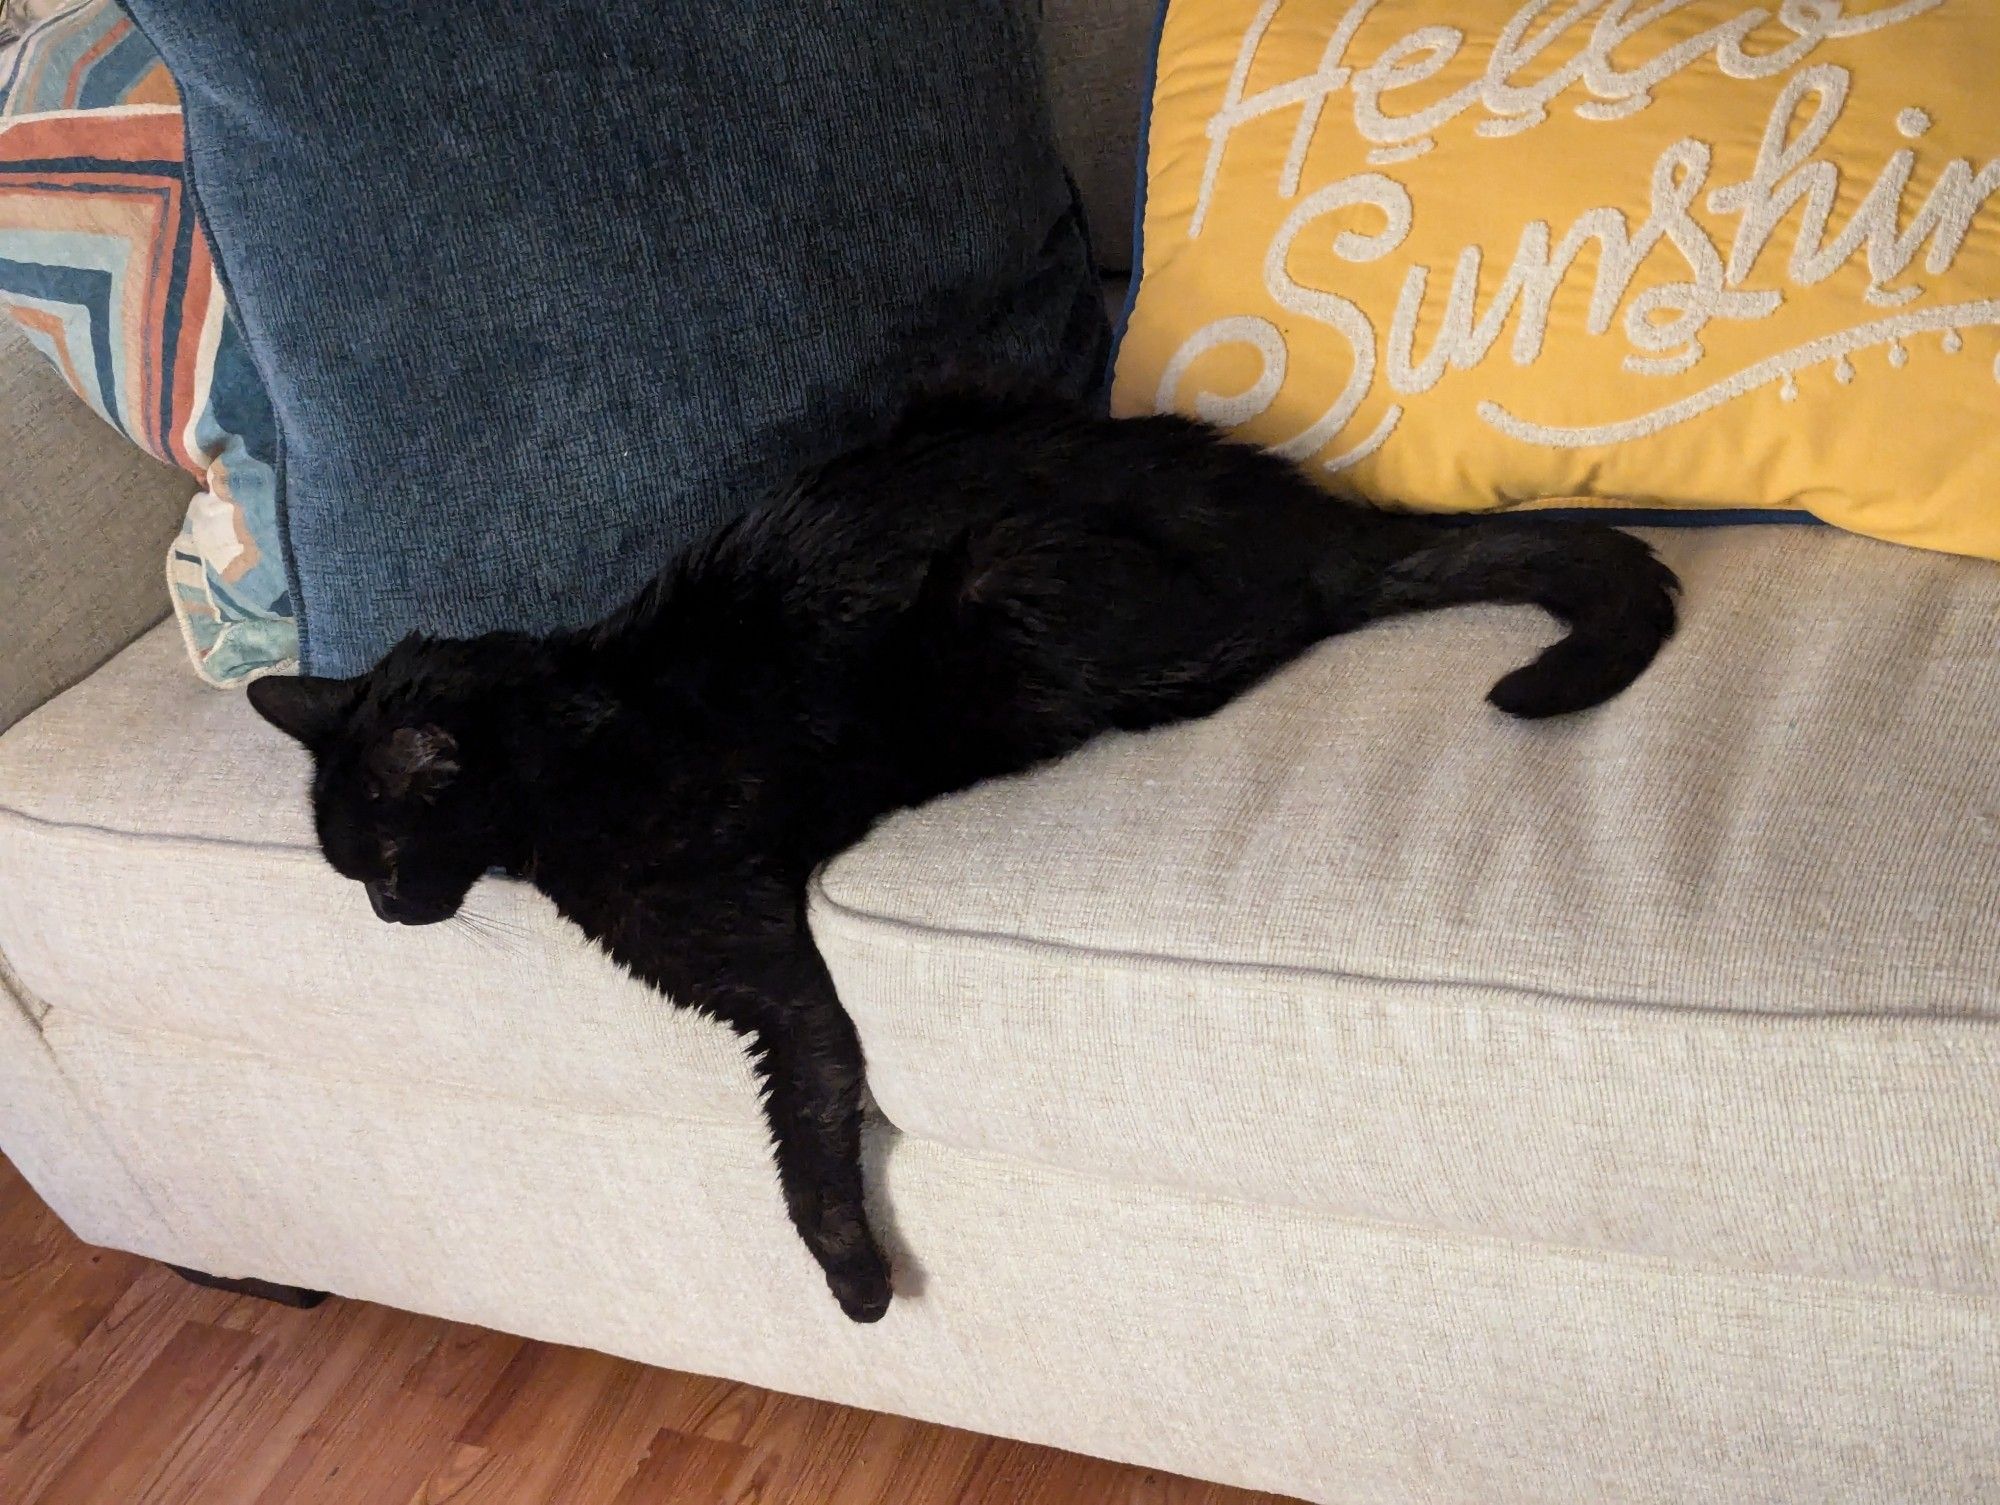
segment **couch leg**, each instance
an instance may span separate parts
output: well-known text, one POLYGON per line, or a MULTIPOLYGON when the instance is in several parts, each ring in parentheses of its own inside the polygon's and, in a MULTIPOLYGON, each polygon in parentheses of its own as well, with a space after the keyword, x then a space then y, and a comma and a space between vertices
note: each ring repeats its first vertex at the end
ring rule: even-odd
POLYGON ((224 1278, 189 1268, 167 1265, 169 1269, 192 1284, 233 1294, 254 1297, 292 1308, 311 1309, 326 1300, 327 1293, 250 1278, 224 1278))

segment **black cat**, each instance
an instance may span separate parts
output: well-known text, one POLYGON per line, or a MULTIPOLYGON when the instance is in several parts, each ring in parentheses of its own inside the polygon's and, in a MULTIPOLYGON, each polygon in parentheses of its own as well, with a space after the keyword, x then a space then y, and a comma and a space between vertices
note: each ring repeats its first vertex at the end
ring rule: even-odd
POLYGON ((749 1038, 790 1216, 849 1317, 871 1322, 890 1304, 890 1270, 865 1219, 859 1153, 863 1052, 806 928, 808 876, 888 812, 1062 755, 1104 731, 1142 729, 1210 713, 1321 639, 1395 613, 1476 601, 1533 602, 1568 625, 1568 636, 1494 685, 1488 699, 1511 716, 1541 717, 1592 707, 1628 686, 1674 629, 1676 580, 1641 541, 1601 526, 1511 518, 1463 521, 1383 512, 1330 499, 1285 462, 1172 416, 1112 422, 1060 403, 963 397, 922 402, 889 437, 801 477, 791 490, 672 561, 634 602, 594 628, 542 637, 497 633, 469 640, 408 639, 356 680, 264 678, 248 692, 257 711, 314 753, 313 809, 327 861, 365 888, 382 919, 418 925, 452 917, 480 874, 497 867, 531 881, 613 958, 678 1004, 705 1011, 749 1038))

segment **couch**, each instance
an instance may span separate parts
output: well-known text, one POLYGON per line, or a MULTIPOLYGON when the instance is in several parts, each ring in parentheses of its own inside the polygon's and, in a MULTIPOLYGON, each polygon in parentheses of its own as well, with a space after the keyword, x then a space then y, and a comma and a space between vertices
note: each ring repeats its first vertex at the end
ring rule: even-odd
MULTIPOLYGON (((1635 689, 1595 714, 1529 727, 1492 713, 1481 692, 1552 632, 1534 613, 1492 609, 1396 622, 1327 645, 1208 722, 1097 743, 1069 761, 895 818, 819 877, 814 929, 866 1045, 874 1103, 868 1173, 899 1260, 899 1301, 878 1327, 843 1320, 782 1214, 746 1059, 722 1028, 668 1008, 593 952, 529 889, 489 880, 473 896, 487 930, 389 928, 315 855, 299 749, 188 671, 158 574, 189 484, 123 447, 9 331, 0 358, 0 1146, 79 1237, 205 1272, 307 1286, 686 1369, 1328 1502, 1977 1502, 2000 1494, 2000 567, 1793 525, 1650 532, 1686 584, 1684 631, 1635 689)), ((1117 259, 1149 4, 1050 4, 1055 102, 1109 262, 1117 259)))

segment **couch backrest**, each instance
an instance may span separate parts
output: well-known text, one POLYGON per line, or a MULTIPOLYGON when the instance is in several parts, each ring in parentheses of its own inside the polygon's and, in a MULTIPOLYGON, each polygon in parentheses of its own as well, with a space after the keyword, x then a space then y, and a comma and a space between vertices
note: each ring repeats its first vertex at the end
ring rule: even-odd
POLYGON ((1150 63, 1149 53, 1160 0, 1043 0, 1043 26, 1049 88, 1059 142, 1085 202, 1095 258, 1104 270, 1121 273, 1130 269, 1136 162, 1150 63))
MULTIPOLYGON (((154 460, 106 423, 69 389, 53 365, 9 319, 0 319, 0 540, 0 732, 49 698, 78 682, 164 616, 170 607, 162 570, 195 486, 191 476, 154 460)), ((11 1006, 0 992, 0 1010, 11 1006)))

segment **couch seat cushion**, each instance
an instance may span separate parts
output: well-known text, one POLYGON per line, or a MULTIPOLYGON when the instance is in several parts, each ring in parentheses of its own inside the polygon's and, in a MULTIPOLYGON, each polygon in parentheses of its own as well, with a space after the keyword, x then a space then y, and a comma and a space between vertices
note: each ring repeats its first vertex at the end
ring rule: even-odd
POLYGON ((973 1149, 1241 1199, 1302 1205, 1407 1225, 1768 1270, 1967 1288, 2000 1289, 2000 569, 1791 525, 1651 534, 1686 583, 1684 632, 1634 690, 1601 711, 1555 724, 1513 724, 1481 702, 1483 689, 1548 635, 1534 614, 1496 609, 1401 621, 1330 644, 1207 722, 1100 742, 1067 762, 900 816, 825 871, 815 898, 819 940, 866 1041, 876 1101, 904 1130, 973 1149))
POLYGON ((735 1122, 757 1112, 747 1060, 725 1028, 672 1008, 613 966, 526 885, 487 879, 466 906, 485 923, 408 929, 377 922, 359 887, 340 878, 318 857, 305 796, 306 755, 253 714, 240 694, 207 689, 187 674, 179 637, 169 622, 0 738, 0 949, 33 1008, 126 1030, 171 1032, 365 1081, 385 1075, 578 1107, 735 1122))

